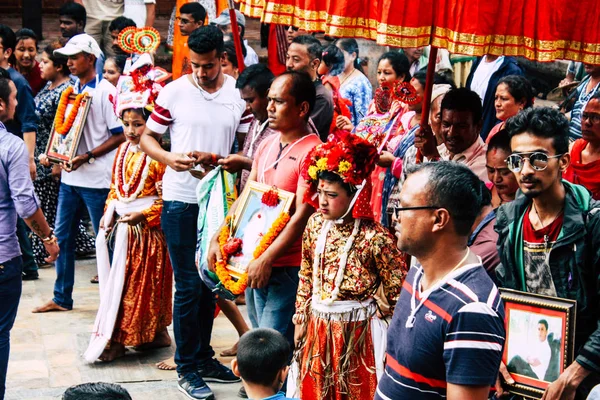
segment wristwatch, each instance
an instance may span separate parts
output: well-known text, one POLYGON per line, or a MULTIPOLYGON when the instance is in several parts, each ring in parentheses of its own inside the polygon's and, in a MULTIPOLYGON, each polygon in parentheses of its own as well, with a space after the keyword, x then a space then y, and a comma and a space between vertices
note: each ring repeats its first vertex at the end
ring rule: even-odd
POLYGON ((94 163, 96 159, 92 152, 91 151, 87 151, 86 154, 88 157, 88 161, 86 161, 90 164, 92 164, 94 163))

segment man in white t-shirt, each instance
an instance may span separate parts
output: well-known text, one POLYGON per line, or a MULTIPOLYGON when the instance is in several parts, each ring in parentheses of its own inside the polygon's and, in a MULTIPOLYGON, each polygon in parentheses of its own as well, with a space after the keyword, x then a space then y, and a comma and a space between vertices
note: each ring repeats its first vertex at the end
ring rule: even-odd
POLYGON ((69 164, 63 163, 61 181, 55 226, 55 231, 61 251, 56 263, 57 278, 54 289, 54 298, 42 306, 37 308, 32 312, 64 311, 71 310, 73 306, 72 294, 74 282, 74 272, 75 238, 78 232, 76 228, 85 206, 91 219, 94 230, 98 232, 99 225, 104 209, 111 182, 111 172, 116 149, 124 140, 122 124, 116 115, 109 99, 110 95, 116 96, 116 89, 108 81, 100 80, 95 70, 95 63, 102 53, 97 42, 88 34, 80 34, 71 38, 65 47, 55 51, 56 54, 68 57, 68 65, 71 73, 77 78, 73 87, 75 94, 86 93, 91 96, 91 103, 75 158, 69 164))
POLYGON ((215 353, 210 345, 216 298, 200 278, 195 263, 197 224, 199 210, 195 190, 199 181, 190 174, 190 169, 199 164, 216 164, 218 159, 229 154, 234 144, 235 136, 245 105, 235 85, 235 79, 222 73, 221 65, 224 55, 223 33, 213 25, 193 30, 188 40, 192 73, 185 75, 169 84, 161 91, 157 99, 154 111, 147 123, 146 131, 140 141, 141 149, 154 159, 167 165, 163 181, 163 200, 162 227, 165 234, 174 273, 176 287, 173 316, 175 339, 177 347, 175 358, 179 377, 177 386, 189 397, 195 399, 212 399, 212 392, 205 382, 240 382, 238 378, 227 368, 213 358, 215 353), (171 152, 164 151, 157 140, 170 128, 171 142, 171 152))
POLYGON ((147 27, 152 27, 155 20, 155 16, 156 0, 125 0, 124 5, 124 12, 123 16, 134 20, 138 28, 147 27))

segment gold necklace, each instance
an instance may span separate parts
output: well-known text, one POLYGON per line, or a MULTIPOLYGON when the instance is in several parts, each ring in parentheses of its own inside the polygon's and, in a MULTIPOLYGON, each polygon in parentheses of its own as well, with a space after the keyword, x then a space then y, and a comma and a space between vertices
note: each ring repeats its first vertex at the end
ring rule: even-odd
POLYGON ((353 69, 353 71, 345 77, 344 78, 340 83, 340 87, 342 86, 344 82, 352 76, 357 70, 355 69, 353 69))

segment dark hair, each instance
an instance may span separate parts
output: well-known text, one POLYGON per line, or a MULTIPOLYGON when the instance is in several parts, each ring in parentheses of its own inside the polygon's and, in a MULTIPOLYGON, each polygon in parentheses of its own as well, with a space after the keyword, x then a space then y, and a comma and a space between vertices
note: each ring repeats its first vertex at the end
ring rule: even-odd
POLYGON ((224 52, 227 58, 235 68, 239 68, 239 66, 236 52, 234 43, 230 41, 224 43, 224 52))
POLYGON ((362 66, 360 62, 359 53, 359 46, 357 41, 353 38, 343 38, 335 41, 334 44, 338 46, 349 54, 356 53, 356 58, 354 61, 354 68, 358 70, 363 73, 364 73, 362 66))
MULTIPOLYGON (((216 50, 217 56, 221 56, 224 50, 223 32, 220 29, 213 25, 206 25, 208 26, 203 26, 196 29, 191 33, 188 39, 188 48, 198 54, 206 54, 216 50)), ((197 3, 188 3, 184 5, 199 4, 197 3)))
POLYGON ((43 51, 47 54, 49 59, 53 64, 55 68, 62 67, 60 73, 64 76, 69 76, 70 72, 67 64, 68 58, 64 56, 54 53, 54 51, 61 48, 65 46, 67 40, 60 39, 53 42, 47 46, 43 51))
POLYGON ((404 81, 409 81, 411 77, 409 70, 410 66, 408 59, 404 54, 397 51, 390 51, 383 54, 378 60, 378 64, 383 60, 387 60, 389 61, 397 76, 404 75, 404 81))
MULTIPOLYGON (((235 50, 235 44, 234 40, 233 35, 232 33, 226 33, 228 34, 224 34, 224 42, 226 45, 229 41, 230 42, 233 44, 235 50)), ((245 58, 247 55, 247 49, 243 41, 243 39, 241 42, 242 54, 245 58)))
POLYGON ((73 19, 77 23, 82 23, 84 28, 85 28, 87 16, 85 7, 83 5, 70 1, 61 6, 59 10, 59 16, 65 16, 73 19))
POLYGON ((492 194, 484 182, 480 180, 480 184, 481 202, 480 206, 483 208, 491 205, 492 199, 492 194))
POLYGON ((287 366, 288 361, 290 354, 290 345, 284 336, 276 330, 268 328, 251 329, 240 338, 236 357, 241 378, 248 383, 265 386, 271 386, 274 382, 279 372, 287 366))
POLYGON ((417 80, 423 88, 424 89, 426 85, 426 72, 424 71, 418 71, 411 77, 417 80))
POLYGON ((12 90, 10 84, 12 80, 8 71, 2 68, 0 68, 0 99, 4 101, 7 105, 8 104, 10 95, 12 90))
POLYGON ((445 110, 460 111, 470 111, 473 118, 473 123, 477 123, 481 122, 483 111, 481 99, 477 93, 467 88, 458 88, 448 91, 442 100, 441 107, 441 111, 445 110))
POLYGON ((569 122, 565 116, 559 111, 548 107, 541 107, 539 108, 530 108, 520 112, 506 121, 506 128, 511 139, 515 136, 523 133, 527 133, 537 137, 553 139, 553 144, 557 154, 566 154, 569 150, 569 122))
POLYGON ((63 394, 63 400, 130 400, 132 399, 127 390, 118 384, 101 382, 94 383, 86 383, 70 387, 63 394))
POLYGON ((322 46, 320 41, 311 35, 301 35, 294 38, 292 42, 297 44, 306 46, 308 54, 314 59, 322 60, 322 46))
POLYGON ((109 60, 112 60, 120 71, 122 75, 123 73, 127 59, 128 59, 128 55, 122 54, 116 54, 118 55, 108 57, 105 62, 109 60))
POLYGON ((0 24, 0 35, 1 43, 5 50, 10 48, 14 52, 16 44, 16 36, 14 32, 11 28, 4 24, 0 24))
POLYGON ((327 170, 319 172, 317 176, 319 180, 324 180, 333 183, 340 183, 343 188, 347 193, 350 197, 356 193, 357 189, 349 184, 343 181, 343 179, 337 174, 333 172, 327 170))
POLYGON ((37 48, 38 40, 37 36, 34 31, 28 28, 21 28, 16 32, 15 37, 16 35, 15 48, 18 43, 18 42, 25 39, 33 39, 37 48))
POLYGON ((336 46, 332 44, 328 46, 323 50, 322 55, 322 60, 329 68, 329 75, 334 76, 338 75, 344 71, 344 56, 341 50, 336 46))
POLYGON ((258 63, 247 67, 244 70, 239 76, 236 82, 236 88, 241 89, 248 87, 255 90, 256 93, 261 97, 266 97, 270 86, 274 79, 274 74, 270 71, 266 65, 258 63))
POLYGON ((538 321, 538 324, 541 324, 545 326, 546 330, 548 330, 549 324, 548 326, 548 322, 544 319, 542 319, 538 321))
POLYGON ((290 90, 290 95, 296 99, 296 105, 306 101, 309 105, 309 114, 313 111, 316 99, 316 90, 311 78, 306 72, 286 71, 281 74, 277 77, 289 77, 291 81, 290 90))
POLYGON ((122 119, 124 115, 124 113, 129 111, 134 112, 141 116, 144 120, 145 121, 147 121, 151 114, 152 113, 148 110, 144 108, 129 108, 131 109, 126 109, 122 110, 120 117, 122 119))
POLYGON ((530 82, 526 77, 519 75, 509 75, 500 79, 498 83, 497 87, 501 84, 505 84, 511 96, 518 102, 524 102, 525 104, 524 108, 529 108, 533 106, 534 98, 534 89, 530 82))
MULTIPOLYGON (((434 75, 434 85, 441 84, 446 84, 450 85, 453 90, 457 87, 455 82, 451 74, 446 70, 447 71, 437 72, 434 75)), ((426 71, 422 71, 425 72, 426 74, 426 71)))
POLYGON ((179 10, 180 14, 191 14, 197 24, 199 22, 204 22, 207 14, 205 9, 200 3, 196 2, 191 2, 185 4, 181 6, 179 10))
POLYGON ((130 27, 136 27, 136 23, 133 20, 123 16, 120 16, 111 21, 108 28, 110 32, 114 31, 118 31, 119 33, 124 29, 130 27))
POLYGON ((481 180, 465 165, 450 161, 440 161, 438 162, 429 162, 416 165, 408 169, 408 174, 424 171, 428 174, 427 191, 428 205, 435 206, 446 209, 449 213, 452 219, 455 231, 460 236, 468 237, 471 231, 472 226, 480 211, 481 199, 481 180))
POLYGON ((503 150, 509 153, 511 152, 510 145, 510 139, 507 129, 503 128, 490 138, 487 146, 487 152, 489 152, 493 149, 503 150))

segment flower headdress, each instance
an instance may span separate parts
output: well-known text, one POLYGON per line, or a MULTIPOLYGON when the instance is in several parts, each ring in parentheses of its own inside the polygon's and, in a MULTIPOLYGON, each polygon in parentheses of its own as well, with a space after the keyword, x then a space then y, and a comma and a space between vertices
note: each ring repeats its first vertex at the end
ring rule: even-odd
POLYGON ((125 74, 120 77, 117 86, 117 91, 116 100, 114 98, 115 112, 119 117, 125 109, 145 109, 149 111, 153 111, 155 99, 162 88, 162 83, 171 76, 168 72, 161 68, 154 67, 150 54, 146 53, 140 56, 133 64, 126 69, 125 74))
POLYGON ((317 208, 318 204, 316 197, 316 191, 319 172, 328 171, 339 175, 345 183, 358 190, 355 200, 357 206, 353 210, 353 217, 358 218, 373 218, 370 205, 370 175, 374 169, 379 158, 377 150, 374 145, 362 138, 345 131, 340 131, 330 135, 328 141, 315 147, 308 155, 302 171, 302 177, 310 185, 304 200, 317 208))

